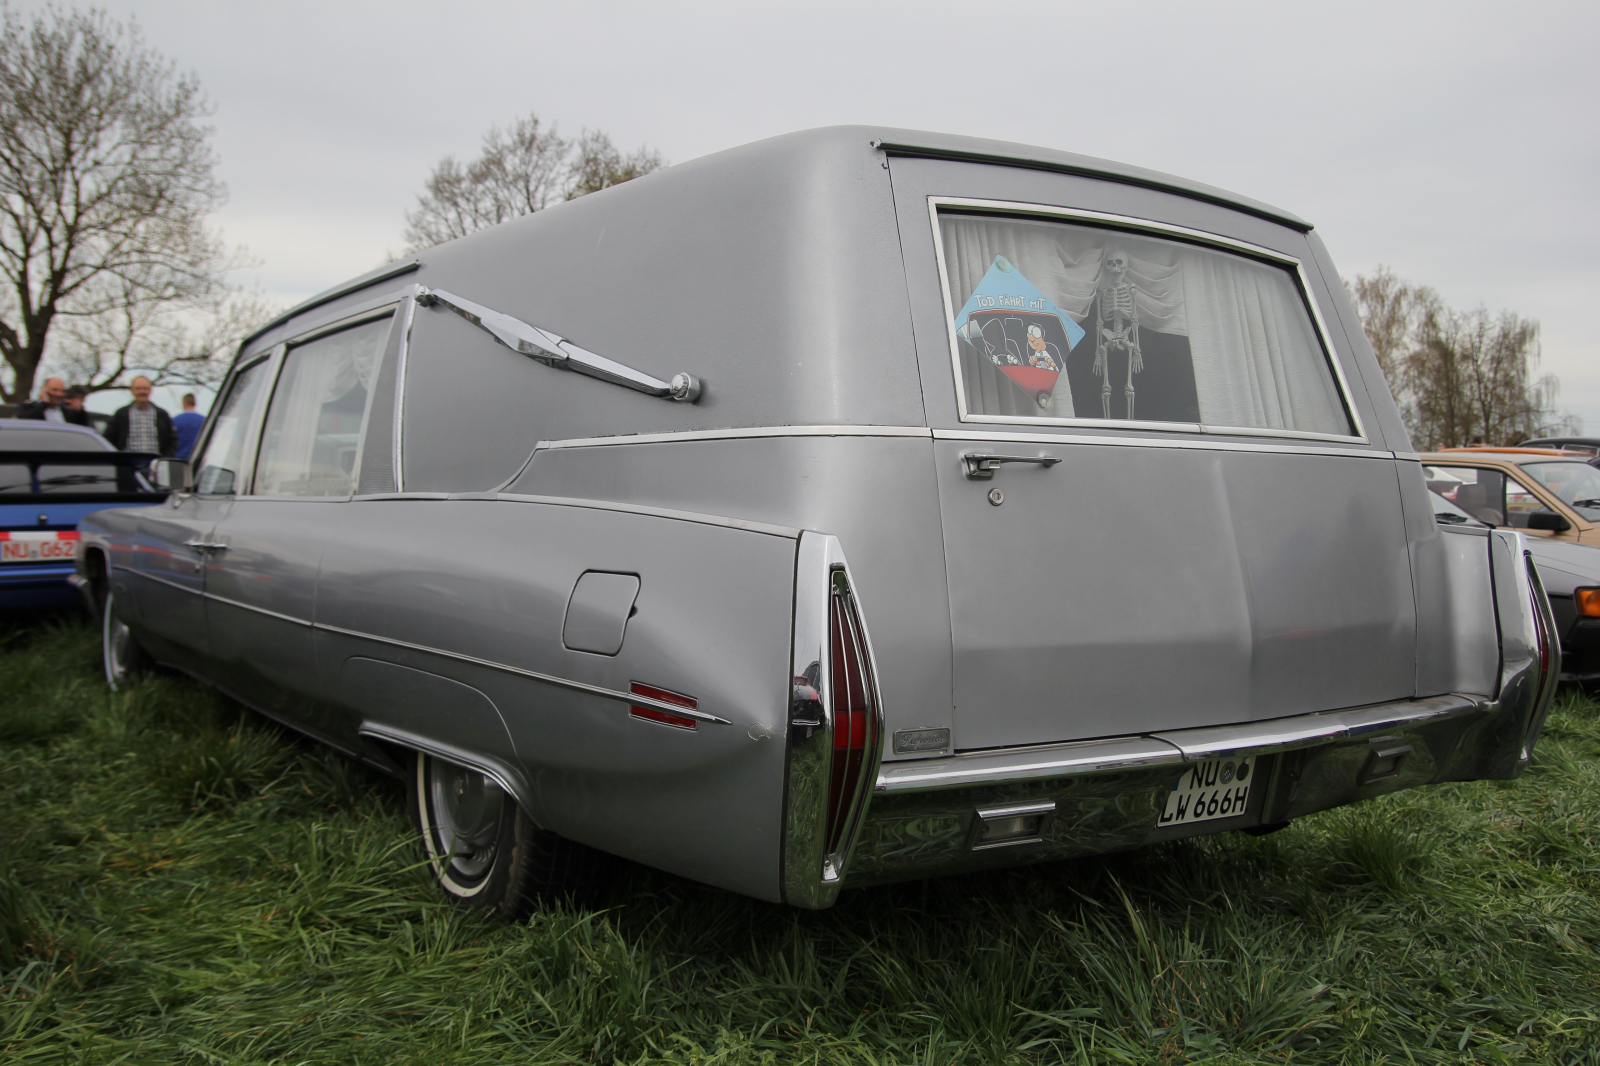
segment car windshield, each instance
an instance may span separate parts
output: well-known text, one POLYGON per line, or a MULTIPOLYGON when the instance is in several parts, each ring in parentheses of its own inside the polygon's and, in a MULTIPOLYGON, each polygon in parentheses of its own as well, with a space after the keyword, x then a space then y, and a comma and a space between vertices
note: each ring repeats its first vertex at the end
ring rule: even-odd
POLYGON ((1585 462, 1573 461, 1550 461, 1523 464, 1521 468, 1531 477, 1550 490, 1587 520, 1600 522, 1600 470, 1585 462))
POLYGON ((1490 528, 1487 524, 1470 515, 1458 506, 1435 491, 1432 494, 1433 508, 1436 520, 1439 524, 1450 525, 1466 525, 1485 528, 1490 528))

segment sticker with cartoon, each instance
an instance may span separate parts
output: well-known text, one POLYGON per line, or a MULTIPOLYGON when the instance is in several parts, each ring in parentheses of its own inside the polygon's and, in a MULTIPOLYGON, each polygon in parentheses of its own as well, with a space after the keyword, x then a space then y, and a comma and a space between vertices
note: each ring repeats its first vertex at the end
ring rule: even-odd
POLYGON ((1058 377, 1066 368, 1066 355, 1085 337, 1085 330, 1028 280, 1008 259, 998 254, 954 321, 958 337, 992 362, 1015 385, 1034 398, 1040 409, 1051 410, 1058 377))

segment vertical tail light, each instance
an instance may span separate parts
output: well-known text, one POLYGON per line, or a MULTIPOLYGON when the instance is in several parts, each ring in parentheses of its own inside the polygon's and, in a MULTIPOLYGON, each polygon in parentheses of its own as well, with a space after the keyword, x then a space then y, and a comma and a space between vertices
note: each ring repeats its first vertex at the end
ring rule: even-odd
POLYGON ((839 856, 859 807, 864 807, 863 771, 873 763, 878 746, 878 719, 875 681, 860 620, 843 568, 832 571, 829 618, 832 714, 832 754, 825 840, 826 856, 839 856))
POLYGON ((830 906, 844 882, 845 869, 865 821, 880 762, 883 720, 870 643, 849 571, 837 538, 808 531, 802 534, 797 549, 784 845, 782 878, 784 898, 791 904, 815 909, 830 906))

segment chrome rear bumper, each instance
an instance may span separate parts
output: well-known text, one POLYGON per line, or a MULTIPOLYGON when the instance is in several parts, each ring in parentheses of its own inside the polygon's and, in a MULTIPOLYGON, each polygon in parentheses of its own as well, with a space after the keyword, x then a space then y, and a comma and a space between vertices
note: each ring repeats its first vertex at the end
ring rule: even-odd
POLYGON ((884 765, 845 882, 850 887, 1120 850, 1169 838, 1270 824, 1418 785, 1505 775, 1499 737, 1510 731, 1519 735, 1528 703, 1512 708, 1474 696, 1450 695, 1252 723, 957 756, 884 765), (1175 829, 1160 825, 1167 797, 1188 766, 1210 759, 1257 755, 1259 782, 1244 813, 1175 829), (1053 804, 1053 815, 1038 836, 1009 847, 974 847, 974 824, 983 812, 1025 804, 1053 804))

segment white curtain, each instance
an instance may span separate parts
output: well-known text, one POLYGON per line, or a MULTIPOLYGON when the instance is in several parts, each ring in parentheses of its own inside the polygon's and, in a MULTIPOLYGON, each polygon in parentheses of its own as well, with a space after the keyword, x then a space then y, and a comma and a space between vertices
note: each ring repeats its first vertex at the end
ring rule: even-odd
POLYGON ((325 406, 343 401, 340 407, 363 406, 378 363, 389 324, 387 319, 336 333, 291 350, 270 407, 256 492, 265 494, 339 495, 351 492, 356 471, 339 460, 345 437, 359 438, 359 425, 341 433, 342 427, 325 425, 325 406))
MULTIPOLYGON (((998 255, 1004 255, 1036 286, 1089 332, 1080 345, 1094 345, 1094 329, 1086 320, 1099 287, 1105 253, 1119 250, 1127 254, 1142 329, 1188 337, 1201 422, 1211 426, 1280 429, 1341 434, 1351 430, 1328 365, 1297 287, 1283 269, 1209 249, 1089 227, 1057 223, 944 215, 940 220, 953 304, 961 307, 998 255)), ((968 375, 968 409, 994 414, 1038 414, 1013 403, 1006 391, 968 375)), ((1072 410, 1069 397, 1055 409, 1058 416, 1072 410)), ((1068 390, 1064 377, 1057 390, 1058 396, 1068 390)))

